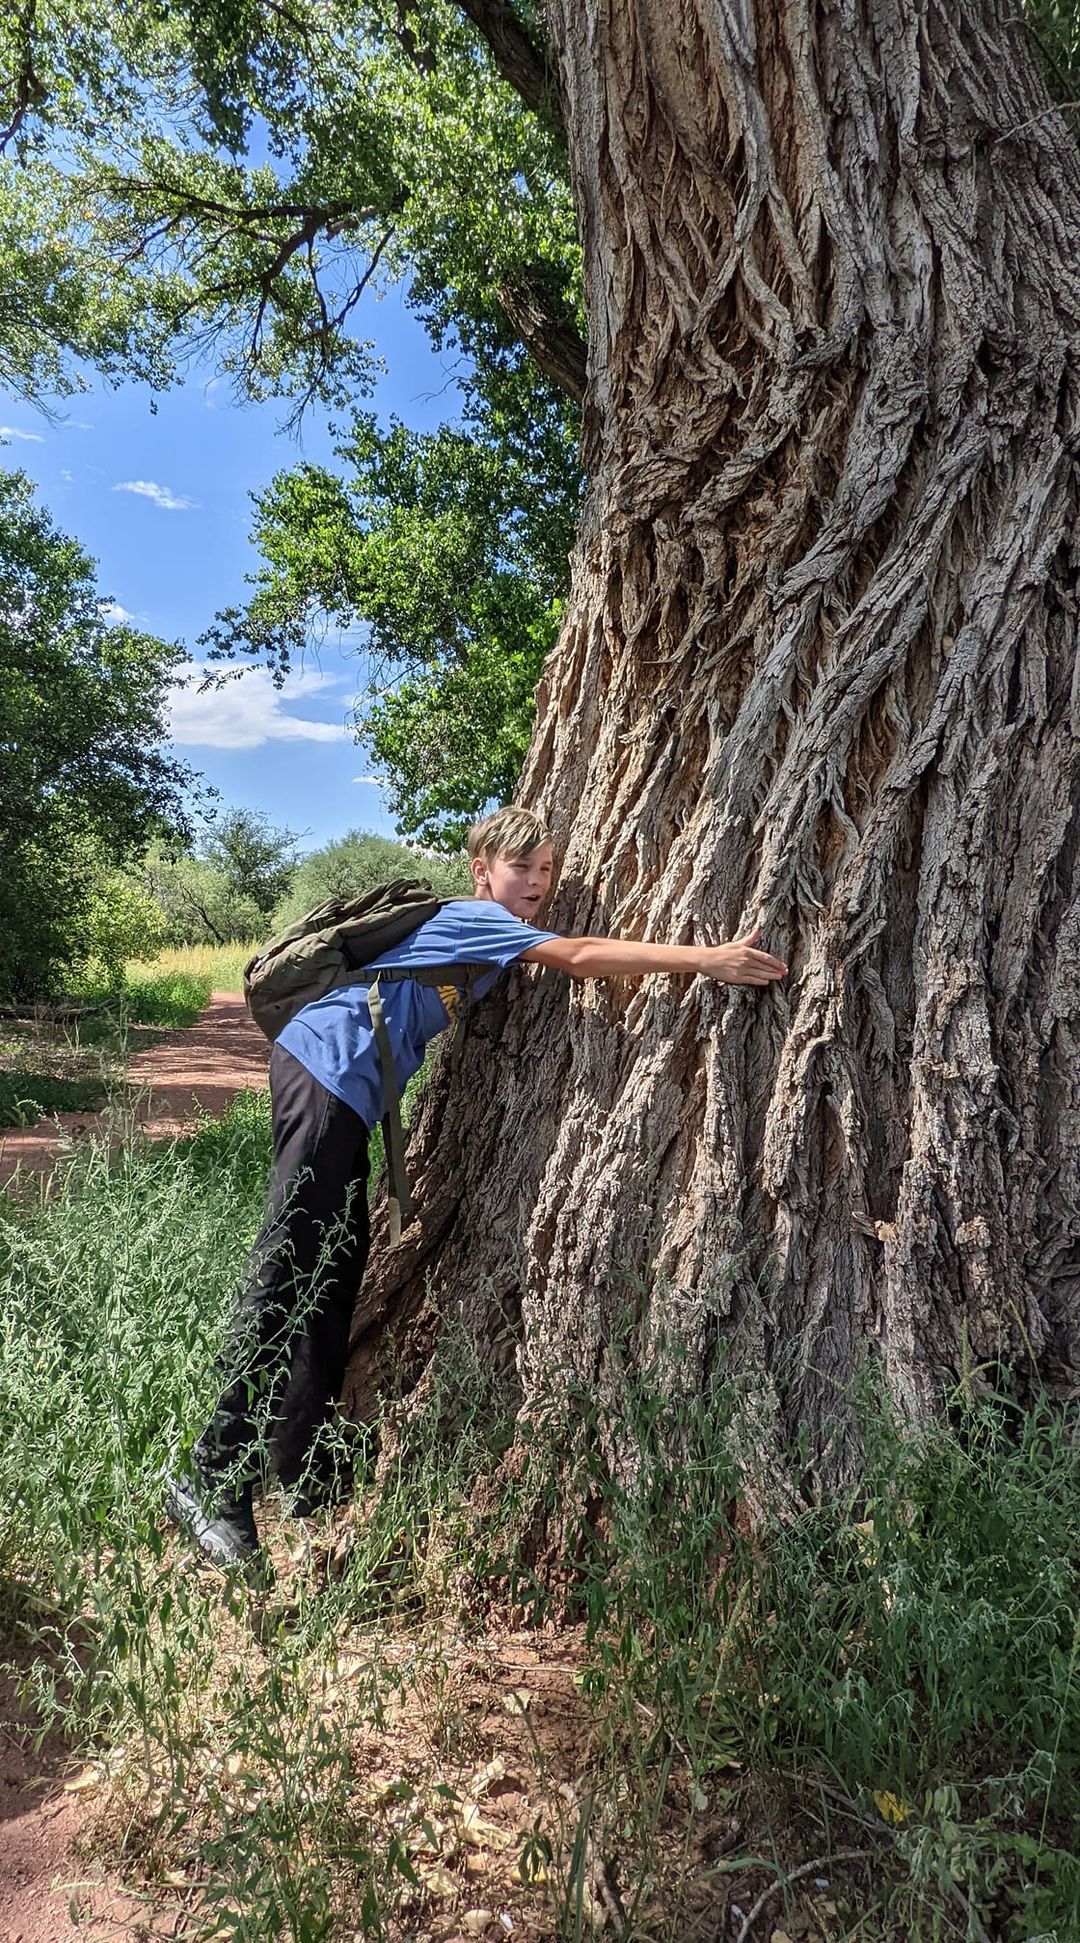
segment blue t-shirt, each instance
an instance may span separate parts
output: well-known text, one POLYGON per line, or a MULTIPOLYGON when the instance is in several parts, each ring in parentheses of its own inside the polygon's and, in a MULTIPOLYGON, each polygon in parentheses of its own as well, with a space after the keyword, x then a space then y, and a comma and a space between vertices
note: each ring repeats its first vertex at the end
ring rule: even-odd
MULTIPOLYGON (((367 1005, 365 984, 351 984, 337 988, 301 1009, 279 1034, 277 1042, 297 1059, 328 1091, 351 1107, 371 1129, 383 1113, 382 1072, 367 1005)), ((494 969, 475 980, 474 993, 479 998, 489 991, 500 971, 532 947, 559 935, 534 928, 493 901, 482 899, 453 900, 379 961, 387 966, 425 968, 456 964, 490 965, 494 969)), ((422 1065, 428 1041, 450 1024, 455 993, 446 987, 446 1001, 437 988, 406 980, 381 985, 380 989, 398 1084, 400 1088, 422 1065)))

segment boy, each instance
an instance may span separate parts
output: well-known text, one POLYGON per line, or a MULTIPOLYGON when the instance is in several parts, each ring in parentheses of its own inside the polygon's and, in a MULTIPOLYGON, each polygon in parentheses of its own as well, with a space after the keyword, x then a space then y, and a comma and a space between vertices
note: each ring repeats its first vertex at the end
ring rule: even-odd
MULTIPOLYGON (((267 1215, 253 1251, 248 1278, 231 1325, 223 1362, 224 1386, 210 1423, 195 1446, 191 1471, 168 1480, 167 1508, 207 1555, 222 1564, 248 1564, 260 1556, 251 1495, 265 1455, 300 1512, 333 1497, 336 1482, 324 1453, 344 1382, 351 1317, 368 1252, 368 1138, 382 1111, 382 1076, 363 984, 341 986, 305 1007, 282 1029, 270 1055, 274 1155, 267 1215)), ((784 963, 755 948, 757 932, 719 947, 669 946, 604 938, 566 938, 536 927, 554 872, 551 841, 541 820, 530 811, 510 806, 476 824, 467 842, 475 897, 451 902, 380 961, 388 966, 420 968, 468 964, 491 967, 475 980, 475 997, 483 997, 503 969, 518 960, 559 969, 577 977, 638 976, 650 973, 700 975, 731 983, 765 985, 787 972, 784 963)), ((427 1042, 451 1022, 456 993, 406 980, 383 987, 383 1006, 399 1087, 421 1067, 427 1042)))

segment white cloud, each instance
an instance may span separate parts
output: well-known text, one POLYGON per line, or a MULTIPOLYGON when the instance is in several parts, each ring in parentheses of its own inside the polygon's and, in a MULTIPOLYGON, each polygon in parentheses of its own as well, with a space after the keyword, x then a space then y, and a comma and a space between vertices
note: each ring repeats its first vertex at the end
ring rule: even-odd
POLYGON ((120 604, 116 602, 101 602, 98 609, 104 619, 120 623, 128 623, 136 621, 139 617, 135 614, 127 610, 120 604))
POLYGON ((70 469, 61 468, 61 479, 66 483, 70 484, 74 483, 74 474, 70 469))
POLYGON ((385 787, 386 779, 375 775, 362 775, 351 778, 354 784, 366 785, 378 788, 385 787))
POLYGON ((171 736, 174 743, 184 746, 251 750, 271 741, 296 741, 341 742, 349 733, 343 718, 337 723, 307 719, 290 712, 291 705, 314 695, 324 695, 343 685, 341 677, 310 670, 289 677, 281 690, 275 688, 266 670, 250 669, 237 679, 230 679, 221 687, 199 692, 199 679, 209 673, 222 671, 202 665, 194 667, 191 683, 174 691, 171 707, 171 736))
POLYGON ((197 508, 198 503, 186 497, 175 494, 169 487, 150 481, 135 480, 126 482, 119 482, 112 487, 113 491, 124 491, 145 497, 164 510, 189 510, 197 508))
POLYGON ((44 442, 44 436, 38 433, 8 426, 0 426, 0 438, 16 439, 31 442, 44 442))

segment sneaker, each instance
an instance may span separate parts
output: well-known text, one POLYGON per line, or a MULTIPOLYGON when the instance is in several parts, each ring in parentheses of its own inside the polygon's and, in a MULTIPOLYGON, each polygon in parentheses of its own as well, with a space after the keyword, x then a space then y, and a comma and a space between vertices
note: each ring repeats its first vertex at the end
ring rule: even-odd
POLYGON ((233 1500, 213 1497, 211 1489, 195 1472, 169 1474, 165 1480, 165 1509, 169 1520, 188 1532, 204 1555, 218 1565, 248 1567, 262 1562, 263 1555, 249 1497, 233 1500))

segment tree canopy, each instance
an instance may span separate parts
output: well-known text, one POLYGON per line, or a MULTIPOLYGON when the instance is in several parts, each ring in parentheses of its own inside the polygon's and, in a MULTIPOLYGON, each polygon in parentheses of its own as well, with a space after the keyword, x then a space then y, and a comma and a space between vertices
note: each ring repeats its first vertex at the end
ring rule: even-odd
POLYGON ((80 359, 166 384, 191 356, 212 351, 245 397, 282 396, 294 413, 314 397, 349 410, 340 481, 306 467, 280 477, 257 509, 257 539, 267 561, 246 611, 224 615, 213 633, 219 652, 264 655, 277 676, 326 620, 371 628, 375 691, 360 698, 357 720, 390 780, 402 829, 428 840, 457 841, 463 820, 511 788, 528 740, 534 682, 557 629, 580 490, 576 443, 585 364, 579 261, 565 151, 535 14, 494 6, 339 2, 296 9, 135 5, 114 21, 80 7, 41 6, 5 22, 8 107, 0 215, 9 290, 23 295, 0 313, 0 376, 32 397, 50 396, 77 383, 80 359), (377 370, 362 330, 361 298, 404 278, 435 343, 463 360, 463 423, 427 439, 378 427, 356 408, 377 370), (28 287, 35 328, 23 325, 28 287))

